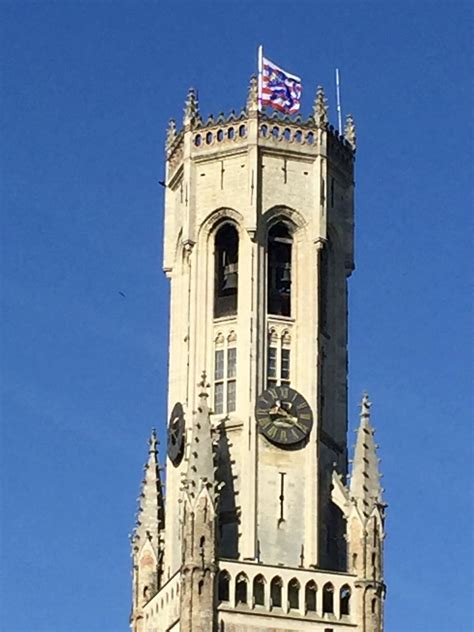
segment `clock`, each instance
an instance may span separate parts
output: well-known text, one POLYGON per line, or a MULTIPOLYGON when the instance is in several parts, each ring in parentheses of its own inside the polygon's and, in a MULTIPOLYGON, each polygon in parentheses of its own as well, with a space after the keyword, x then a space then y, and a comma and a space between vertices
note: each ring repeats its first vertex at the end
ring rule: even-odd
POLYGON ((168 456, 174 466, 178 466, 183 456, 184 450, 184 441, 185 421, 183 408, 181 402, 176 402, 171 413, 168 426, 168 441, 167 446, 168 452, 168 456))
POLYGON ((310 406, 302 395, 288 386, 274 386, 262 392, 257 400, 255 412, 259 432, 271 442, 280 446, 290 446, 301 442, 308 438, 313 424, 313 416, 310 406))

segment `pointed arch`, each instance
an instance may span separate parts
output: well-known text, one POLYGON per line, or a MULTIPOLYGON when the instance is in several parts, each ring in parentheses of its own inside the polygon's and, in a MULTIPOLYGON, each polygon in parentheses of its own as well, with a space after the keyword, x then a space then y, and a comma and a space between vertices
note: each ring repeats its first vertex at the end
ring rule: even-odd
POLYGON ((225 221, 216 231, 214 241, 214 318, 232 315, 237 313, 238 297, 238 278, 239 256, 239 234, 237 228, 234 223, 225 221))
POLYGON ((220 570, 218 578, 218 601, 229 602, 230 600, 230 574, 225 570, 220 570))
POLYGON ((300 583, 296 578, 292 578, 288 584, 288 604, 289 610, 298 610, 300 606, 300 583))
POLYGON ((270 588, 271 606, 274 607, 282 607, 282 589, 283 583, 281 577, 275 576, 271 582, 270 588))
POLYGON ((316 608, 317 586, 313 579, 306 584, 305 589, 305 612, 316 612, 316 608))
POLYGON ((286 221, 288 224, 292 226, 292 232, 295 232, 305 228, 307 226, 307 222, 303 215, 298 211, 291 207, 283 205, 276 205, 266 210, 262 217, 264 223, 263 225, 267 227, 267 231, 272 224, 278 220, 286 221))
POLYGON ((292 232, 287 222, 278 219, 268 230, 267 243, 267 309, 268 313, 287 317, 291 316, 291 294, 293 241, 292 232))
POLYGON ((350 609, 351 591, 350 586, 346 584, 341 587, 340 592, 340 612, 341 616, 350 616, 350 609))
POLYGON ((243 604, 248 604, 248 576, 242 572, 238 574, 236 579, 235 590, 235 599, 236 605, 243 604))
POLYGON ((324 585, 323 590, 323 614, 334 614, 334 587, 332 583, 329 582, 324 585))
POLYGON ((265 605, 265 588, 266 584, 264 576, 261 573, 255 576, 253 583, 253 601, 254 605, 265 605))

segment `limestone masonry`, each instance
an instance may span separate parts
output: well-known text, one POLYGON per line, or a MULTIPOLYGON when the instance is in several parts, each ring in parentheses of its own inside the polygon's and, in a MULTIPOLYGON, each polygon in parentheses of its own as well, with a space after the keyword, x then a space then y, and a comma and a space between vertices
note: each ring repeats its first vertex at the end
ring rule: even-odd
POLYGON ((382 632, 385 589, 383 578, 384 505, 368 396, 363 397, 354 457, 349 478, 347 447, 347 335, 348 323, 347 280, 353 270, 355 125, 349 115, 343 136, 330 126, 323 89, 318 88, 311 116, 306 120, 258 113, 256 79, 252 79, 244 111, 202 121, 195 91, 189 90, 181 130, 171 121, 167 132, 164 231, 164 270, 171 284, 168 406, 169 410, 165 500, 155 432, 151 435, 136 527, 132 537, 133 583, 131 626, 133 632, 361 631, 382 632))

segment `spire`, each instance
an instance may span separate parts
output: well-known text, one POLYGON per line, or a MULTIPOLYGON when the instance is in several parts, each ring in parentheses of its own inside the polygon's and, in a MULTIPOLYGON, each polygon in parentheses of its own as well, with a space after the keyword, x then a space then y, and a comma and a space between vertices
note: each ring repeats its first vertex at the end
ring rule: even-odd
POLYGON ((356 130, 354 120, 352 114, 348 114, 346 120, 344 135, 345 139, 346 139, 355 151, 356 148, 356 130))
POLYGON ((363 514, 367 516, 375 505, 379 505, 382 501, 382 491, 380 483, 379 462, 376 452, 376 445, 374 439, 374 430, 371 425, 370 420, 370 411, 371 405, 367 393, 365 393, 361 403, 360 423, 357 433, 357 438, 352 468, 352 472, 350 484, 350 495, 354 500, 363 514))
POLYGON ((176 128, 176 124, 175 119, 171 118, 168 125, 166 137, 166 149, 169 150, 173 143, 176 138, 177 134, 176 128))
POLYGON ((318 127, 325 127, 328 123, 328 108, 326 99, 324 93, 322 86, 318 86, 316 96, 313 107, 313 117, 315 122, 318 127))
POLYGON ((206 487, 209 491, 210 498, 214 501, 215 495, 215 485, 213 447, 211 435, 211 429, 210 414, 208 404, 208 394, 207 390, 209 386, 206 379, 206 373, 203 372, 201 381, 198 385, 200 388, 198 410, 194 415, 189 448, 188 465, 186 478, 184 484, 189 496, 193 501, 197 499, 201 491, 206 487))
POLYGON ((251 75, 250 82, 248 92, 246 105, 246 109, 247 113, 254 112, 258 111, 258 91, 257 78, 255 75, 251 75))
POLYGON ((155 429, 153 429, 149 441, 148 459, 144 469, 145 476, 142 482, 141 493, 139 499, 139 506, 136 526, 134 530, 132 540, 133 544, 141 548, 148 538, 152 544, 156 553, 159 546, 160 533, 164 527, 164 507, 163 490, 161 481, 160 470, 158 459, 158 441, 155 429))
POLYGON ((185 104, 184 113, 184 126, 189 126, 193 128, 200 122, 199 109, 198 101, 197 92, 194 88, 190 88, 188 92, 185 104))

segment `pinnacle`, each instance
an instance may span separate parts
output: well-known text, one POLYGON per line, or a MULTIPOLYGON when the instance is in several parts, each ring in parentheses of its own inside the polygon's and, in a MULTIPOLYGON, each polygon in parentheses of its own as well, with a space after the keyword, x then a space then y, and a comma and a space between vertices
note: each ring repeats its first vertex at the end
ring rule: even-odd
POLYGON ((256 112, 258 108, 258 90, 257 77, 253 74, 250 79, 249 87, 248 92, 246 106, 247 113, 256 112))
POLYGON ((148 460, 144 467, 144 477, 141 487, 137 516, 139 516, 133 534, 133 541, 138 540, 145 541, 146 538, 150 539, 149 533, 155 547, 158 547, 159 533, 164 524, 164 506, 163 489, 161 481, 159 464, 158 459, 158 447, 159 443, 155 429, 153 427, 148 442, 148 460))
POLYGON ((203 371, 201 379, 197 386, 200 388, 198 410, 194 413, 191 431, 190 444, 192 448, 189 453, 187 474, 183 479, 184 486, 190 491, 190 495, 195 498, 205 486, 213 491, 215 478, 214 471, 214 461, 211 431, 210 413, 207 401, 208 395, 207 390, 209 386, 206 373, 203 371))
POLYGON ((346 120, 344 135, 345 139, 346 139, 355 151, 356 148, 356 130, 354 120, 352 114, 348 114, 346 120))
POLYGON ((318 127, 326 127, 328 123, 328 108, 327 103, 322 86, 318 86, 316 95, 315 100, 313 106, 313 117, 315 122, 318 127))
POLYGON ((200 119, 199 115, 199 111, 197 91, 191 87, 188 92, 185 104, 184 113, 184 126, 189 125, 193 127, 198 123, 200 119))
POLYGON ((371 404, 368 394, 364 393, 361 403, 360 421, 355 448, 350 483, 350 492, 355 501, 363 507, 371 509, 376 504, 381 503, 381 496, 382 492, 380 484, 379 459, 376 452, 376 445, 374 441, 374 430, 370 422, 371 412, 371 404))
POLYGON ((173 143, 177 136, 176 123, 176 122, 172 117, 169 121, 167 130, 166 139, 166 148, 169 149, 173 143))

